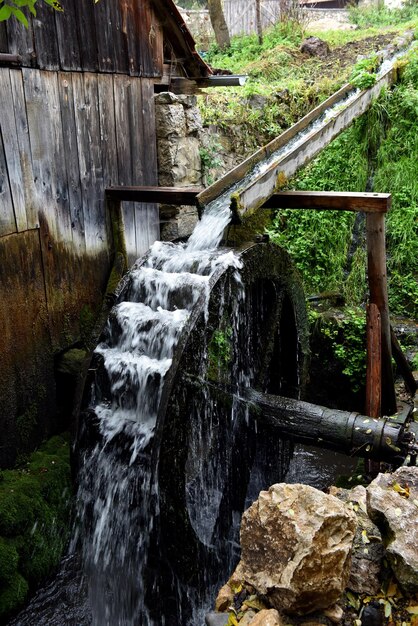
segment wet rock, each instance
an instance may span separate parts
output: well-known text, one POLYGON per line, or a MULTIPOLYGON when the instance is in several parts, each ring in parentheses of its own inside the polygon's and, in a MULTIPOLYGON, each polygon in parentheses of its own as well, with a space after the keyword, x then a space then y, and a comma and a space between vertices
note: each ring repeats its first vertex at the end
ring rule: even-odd
POLYGON ((206 626, 226 626, 228 622, 228 614, 226 613, 210 612, 205 617, 205 622, 206 626))
POLYGON ((418 467, 402 467, 391 474, 379 474, 375 480, 367 487, 367 509, 369 516, 380 529, 386 549, 386 555, 396 578, 405 592, 412 594, 418 593, 418 467))
POLYGON ((366 495, 366 488, 360 485, 350 490, 332 488, 331 493, 349 505, 357 516, 358 523, 353 545, 350 576, 347 588, 356 593, 374 595, 379 592, 381 585, 380 575, 384 553, 384 549, 380 532, 376 525, 371 521, 367 514, 366 495))
POLYGON ((301 52, 309 54, 311 56, 317 56, 321 58, 325 58, 330 51, 328 44, 324 41, 317 37, 309 37, 303 41, 300 48, 301 52))
POLYGON ((377 602, 372 602, 364 608, 361 617, 361 626, 382 626, 384 622, 382 606, 377 602))
POLYGON ((347 583, 350 569, 350 554, 356 526, 356 515, 336 498, 305 485, 295 484, 276 484, 261 493, 257 501, 244 513, 241 526, 241 543, 242 555, 239 570, 243 580, 253 586, 259 594, 266 597, 273 608, 301 615, 331 606, 338 600, 347 583))

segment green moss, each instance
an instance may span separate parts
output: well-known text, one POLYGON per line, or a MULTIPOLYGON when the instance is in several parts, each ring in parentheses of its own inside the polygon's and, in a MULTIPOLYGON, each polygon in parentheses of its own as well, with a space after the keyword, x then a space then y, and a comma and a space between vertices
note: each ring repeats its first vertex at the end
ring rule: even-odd
POLYGON ((87 345, 93 331, 96 321, 97 316, 93 311, 90 306, 84 305, 80 312, 79 318, 80 334, 81 338, 85 345, 87 345))
POLYGON ((221 328, 214 331, 208 345, 208 361, 207 378, 212 381, 217 382, 227 382, 232 358, 232 339, 233 331, 231 326, 225 318, 222 322, 221 328))
POLYGON ((250 241, 254 240, 255 235, 264 233, 271 223, 272 211, 268 210, 260 209, 253 213, 244 215, 240 223, 236 225, 232 225, 229 230, 227 237, 228 243, 237 246, 250 241))
POLYGON ((11 615, 15 609, 23 604, 27 596, 29 588, 27 581, 18 573, 16 573, 11 582, 8 584, 0 588, 0 616, 5 618, 11 615))
POLYGON ((16 547, 13 541, 0 537, 0 584, 7 585, 11 583, 17 569, 19 557, 16 547))
POLYGON ((0 620, 19 607, 24 600, 29 590, 33 588, 49 575, 58 564, 68 540, 71 499, 71 479, 69 446, 68 439, 57 435, 45 443, 32 455, 25 467, 13 470, 5 470, 1 473, 0 488, 0 620))

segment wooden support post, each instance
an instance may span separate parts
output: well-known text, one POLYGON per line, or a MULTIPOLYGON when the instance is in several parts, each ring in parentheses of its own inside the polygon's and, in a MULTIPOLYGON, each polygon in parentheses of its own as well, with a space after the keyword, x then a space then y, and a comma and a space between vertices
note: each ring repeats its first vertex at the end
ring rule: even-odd
POLYGON ((385 238, 385 219, 384 214, 376 213, 366 213, 366 229, 368 276, 370 304, 375 304, 380 312, 381 320, 381 354, 382 368, 381 383, 382 387, 381 410, 383 414, 390 415, 396 413, 397 408, 392 367, 392 358, 390 325, 387 288, 385 238))
MULTIPOLYGON (((375 418, 381 417, 382 370, 381 349, 381 318, 379 310, 376 304, 372 303, 367 306, 367 321, 366 325, 367 339, 367 359, 366 382, 366 399, 365 414, 375 418)), ((366 473, 374 477, 380 472, 380 463, 372 460, 366 460, 365 465, 366 473)))
POLYGON ((370 416, 376 418, 381 416, 381 343, 381 317, 377 305, 372 303, 367 306, 367 323, 366 327, 367 333, 367 360, 366 383, 366 399, 365 414, 370 416))

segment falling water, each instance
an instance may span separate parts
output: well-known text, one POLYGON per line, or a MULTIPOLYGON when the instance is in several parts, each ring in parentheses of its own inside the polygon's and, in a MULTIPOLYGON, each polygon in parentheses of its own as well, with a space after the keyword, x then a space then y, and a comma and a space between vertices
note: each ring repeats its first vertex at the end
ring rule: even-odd
MULTIPOLYGON (((94 626, 164 625, 164 616, 152 617, 147 605, 147 593, 158 586, 158 576, 153 572, 148 553, 159 509, 159 490, 156 467, 154 463, 157 414, 166 375, 172 363, 174 349, 196 303, 201 297, 208 302, 210 280, 217 268, 233 267, 237 272, 241 264, 232 252, 225 252, 216 250, 231 216, 228 205, 218 203, 207 211, 187 244, 155 243, 144 261, 137 264, 131 271, 123 293, 111 313, 100 343, 95 350, 95 362, 100 373, 92 387, 89 414, 97 443, 84 452, 79 475, 78 506, 79 526, 74 543, 80 541, 84 570, 88 579, 89 599, 94 626)), ((204 494, 201 511, 191 520, 204 539, 210 541, 221 491, 204 494)), ((202 491, 202 484, 195 483, 188 488, 202 491)), ((205 409, 210 425, 210 411, 205 409)))

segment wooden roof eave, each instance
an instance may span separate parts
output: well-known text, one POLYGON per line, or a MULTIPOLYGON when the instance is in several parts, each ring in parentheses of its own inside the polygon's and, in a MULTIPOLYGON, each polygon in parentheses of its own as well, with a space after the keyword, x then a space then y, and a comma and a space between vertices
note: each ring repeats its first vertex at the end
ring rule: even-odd
POLYGON ((154 7, 162 25, 164 33, 167 38, 172 44, 176 54, 184 58, 182 63, 188 75, 194 77, 198 76, 205 77, 209 76, 213 73, 211 68, 205 62, 196 50, 194 39, 183 18, 176 6, 172 0, 153 0, 154 7))

